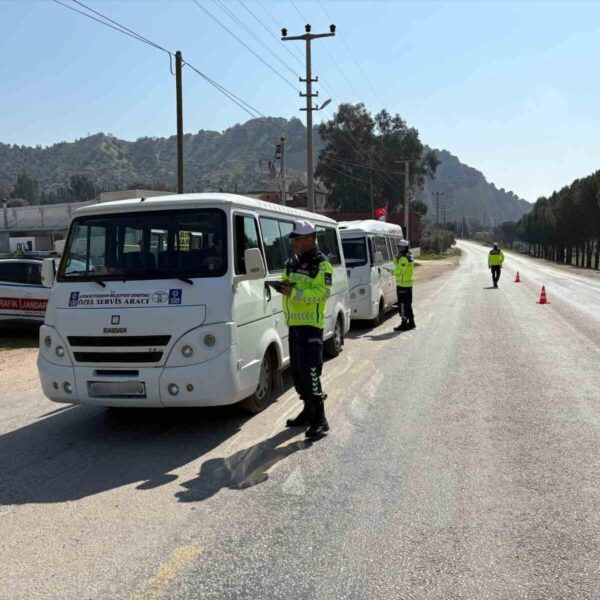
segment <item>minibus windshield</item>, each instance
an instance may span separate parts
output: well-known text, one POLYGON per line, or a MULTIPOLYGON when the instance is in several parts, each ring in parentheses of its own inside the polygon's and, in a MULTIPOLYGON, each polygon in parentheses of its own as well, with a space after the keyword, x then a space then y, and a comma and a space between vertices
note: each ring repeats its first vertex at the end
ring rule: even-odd
POLYGON ((204 277, 222 276, 227 270, 226 217, 223 211, 216 209, 178 210, 134 212, 82 217, 75 219, 71 227, 57 281, 79 280, 113 280, 204 277))
POLYGON ((346 266, 350 267, 354 267, 366 265, 368 261, 366 244, 364 238, 347 238, 342 240, 342 242, 346 266))

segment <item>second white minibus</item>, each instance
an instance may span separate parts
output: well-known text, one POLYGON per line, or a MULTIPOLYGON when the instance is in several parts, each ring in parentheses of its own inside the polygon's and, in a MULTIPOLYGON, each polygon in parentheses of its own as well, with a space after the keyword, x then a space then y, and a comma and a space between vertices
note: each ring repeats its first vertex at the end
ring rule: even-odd
POLYGON ((323 216, 237 195, 204 193, 135 199, 97 204, 79 209, 74 215, 56 277, 52 260, 44 261, 42 278, 45 285, 52 286, 45 322, 40 331, 39 373, 45 395, 53 401, 110 406, 212 406, 241 402, 249 412, 260 412, 269 402, 280 372, 289 364, 288 335, 280 294, 265 284, 266 280, 279 278, 292 251, 289 236, 295 219, 309 219, 316 227, 320 248, 334 267, 332 293, 327 306, 324 350, 331 355, 339 353, 350 322, 347 276, 336 222, 323 216))
POLYGON ((395 277, 388 269, 393 269, 392 259, 395 255, 395 242, 404 238, 401 226, 376 220, 342 221, 339 226, 343 247, 350 291, 351 318, 357 320, 370 320, 374 326, 381 323, 387 310, 393 307, 397 300, 395 277))

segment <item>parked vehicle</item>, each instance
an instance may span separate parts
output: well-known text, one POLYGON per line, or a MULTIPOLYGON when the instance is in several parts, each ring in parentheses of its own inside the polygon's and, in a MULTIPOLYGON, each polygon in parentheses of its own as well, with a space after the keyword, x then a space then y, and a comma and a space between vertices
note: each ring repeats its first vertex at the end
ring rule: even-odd
MULTIPOLYGON (((279 373, 289 364, 288 331, 282 310, 282 296, 265 283, 279 278, 292 251, 288 236, 296 219, 308 219, 316 225, 320 249, 329 256, 334 269, 332 295, 328 303, 325 331, 326 348, 332 356, 340 352, 350 321, 347 278, 337 225, 333 220, 311 213, 231 194, 191 194, 94 204, 80 209, 74 215, 48 306, 45 325, 41 328, 38 366, 44 393, 53 401, 114 406, 200 406, 232 404, 241 401, 246 409, 256 413, 268 404, 279 373)), ((45 260, 42 280, 50 286, 54 278, 52 260, 45 260)))
POLYGON ((42 285, 41 279, 42 261, 34 259, 0 259, 0 322, 5 323, 11 322, 18 323, 43 323, 47 304, 50 294, 50 290, 42 285))
POLYGON ((346 221, 339 224, 343 247, 350 291, 351 318, 357 320, 370 320, 374 326, 381 323, 387 310, 393 307, 397 301, 394 275, 387 269, 393 269, 392 259, 395 254, 395 242, 404 237, 401 226, 374 220, 364 220, 362 221, 346 221))

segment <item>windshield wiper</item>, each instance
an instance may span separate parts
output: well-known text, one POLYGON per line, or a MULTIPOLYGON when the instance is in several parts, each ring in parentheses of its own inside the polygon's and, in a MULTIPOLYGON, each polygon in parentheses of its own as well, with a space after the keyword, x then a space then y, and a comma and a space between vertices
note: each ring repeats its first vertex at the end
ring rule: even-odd
POLYGON ((102 281, 97 279, 93 279, 91 276, 89 271, 74 271, 66 273, 66 276, 69 277, 73 275, 83 275, 89 277, 89 281, 91 281, 103 287, 106 287, 106 284, 102 281))
POLYGON ((103 281, 96 279, 91 279, 89 280, 103 287, 106 287, 106 285, 103 281))
POLYGON ((173 277, 175 278, 191 285, 195 285, 194 284, 193 280, 181 275, 174 275, 173 277))

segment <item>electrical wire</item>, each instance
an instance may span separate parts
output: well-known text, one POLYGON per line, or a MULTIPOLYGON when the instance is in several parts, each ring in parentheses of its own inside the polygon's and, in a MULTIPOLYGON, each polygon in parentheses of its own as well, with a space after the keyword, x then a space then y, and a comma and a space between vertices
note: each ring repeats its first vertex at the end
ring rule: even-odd
MULTIPOLYGON (((344 36, 340 31, 339 37, 365 79, 382 108, 385 108, 385 105, 380 96, 373 85, 372 85, 371 81, 362 67, 353 51, 346 41, 344 36)), ((327 18, 331 21, 333 20, 327 11, 321 0, 317 0, 322 10, 327 18)))
POLYGON ((281 73, 265 60, 221 21, 211 13, 197 0, 192 0, 196 6, 204 12, 222 28, 227 32, 249 51, 262 63, 296 92, 300 93, 296 86, 283 76, 281 73))
POLYGON ((225 12, 261 46, 279 62, 283 66, 295 76, 298 77, 298 72, 281 58, 270 48, 239 18, 222 2, 219 0, 212 0, 225 12))

